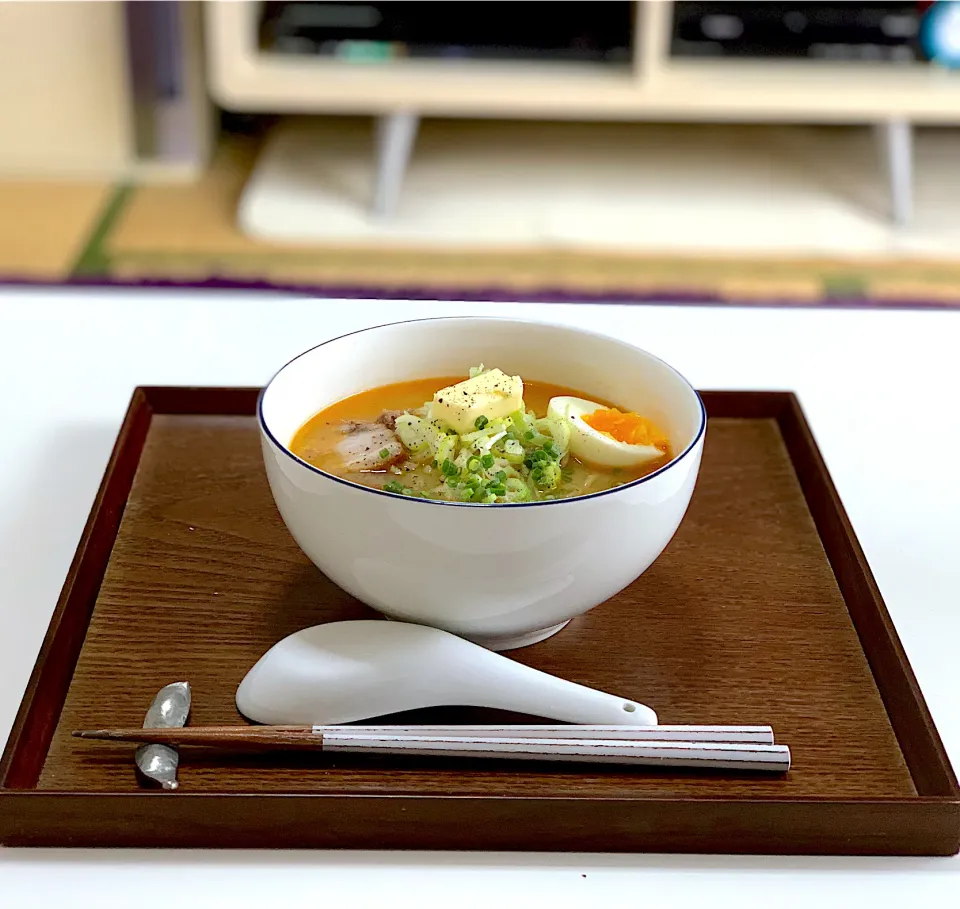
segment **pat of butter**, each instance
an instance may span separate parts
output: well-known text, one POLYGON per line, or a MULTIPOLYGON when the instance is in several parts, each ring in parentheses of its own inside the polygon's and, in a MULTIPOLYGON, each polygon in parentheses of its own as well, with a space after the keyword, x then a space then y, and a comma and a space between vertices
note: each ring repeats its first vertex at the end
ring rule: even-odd
POLYGON ((480 375, 440 390, 435 394, 431 407, 431 419, 442 421, 461 435, 476 430, 476 421, 481 415, 490 420, 505 417, 523 406, 523 384, 520 376, 509 376, 498 369, 493 369, 480 375))

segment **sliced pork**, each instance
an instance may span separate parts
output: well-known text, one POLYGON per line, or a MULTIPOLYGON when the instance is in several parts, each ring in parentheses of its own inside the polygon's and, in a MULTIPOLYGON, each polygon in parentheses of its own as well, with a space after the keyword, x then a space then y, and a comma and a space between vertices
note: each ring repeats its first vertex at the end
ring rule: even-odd
POLYGON ((384 410, 377 419, 377 422, 387 427, 392 430, 395 430, 397 420, 403 413, 403 411, 397 410, 384 410))
POLYGON ((353 421, 343 424, 344 439, 337 444, 336 449, 346 469, 359 471, 382 470, 405 460, 407 454, 400 441, 392 429, 379 422, 374 423, 353 421))

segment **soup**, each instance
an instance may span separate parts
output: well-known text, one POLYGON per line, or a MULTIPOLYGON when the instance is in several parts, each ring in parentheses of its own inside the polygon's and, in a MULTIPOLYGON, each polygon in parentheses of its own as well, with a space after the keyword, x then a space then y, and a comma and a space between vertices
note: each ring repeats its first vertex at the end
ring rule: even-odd
POLYGON ((577 391, 546 383, 529 381, 481 366, 470 370, 470 377, 438 377, 398 383, 371 389, 337 402, 309 419, 297 432, 289 447, 296 456, 326 472, 365 486, 407 496, 474 504, 515 504, 585 495, 625 484, 657 470, 672 458, 669 442, 655 425, 639 414, 623 412, 610 403, 587 398, 577 391))

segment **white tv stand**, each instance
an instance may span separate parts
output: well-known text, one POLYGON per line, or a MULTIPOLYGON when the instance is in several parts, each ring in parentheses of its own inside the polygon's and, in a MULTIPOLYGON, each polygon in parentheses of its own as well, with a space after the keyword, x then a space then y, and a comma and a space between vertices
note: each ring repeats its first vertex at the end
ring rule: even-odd
POLYGON ((371 208, 382 216, 391 213, 398 197, 420 117, 493 118, 635 121, 718 121, 748 123, 874 124, 886 163, 892 219, 900 225, 909 222, 912 209, 912 127, 916 124, 960 124, 960 75, 929 64, 839 64, 815 60, 794 62, 672 59, 668 52, 673 3, 662 0, 640 0, 637 4, 633 62, 620 68, 607 64, 525 63, 436 60, 395 60, 371 63, 262 54, 256 46, 258 2, 205 3, 208 74, 212 94, 223 107, 249 112, 316 114, 331 113, 370 114, 379 118, 375 156, 376 178, 371 208))

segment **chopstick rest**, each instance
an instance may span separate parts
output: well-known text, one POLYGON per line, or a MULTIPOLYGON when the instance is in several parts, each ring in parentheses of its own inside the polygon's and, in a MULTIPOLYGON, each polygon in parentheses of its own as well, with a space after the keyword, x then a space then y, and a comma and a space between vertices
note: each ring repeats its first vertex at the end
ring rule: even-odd
MULTIPOLYGON (((143 725, 148 728, 167 727, 172 728, 183 727, 188 718, 191 704, 191 693, 189 682, 170 683, 159 691, 152 702, 146 714, 143 725)), ((140 745, 135 754, 135 763, 140 774, 146 779, 159 784, 166 791, 178 789, 177 773, 179 757, 176 751, 167 745, 156 743, 140 745)))

